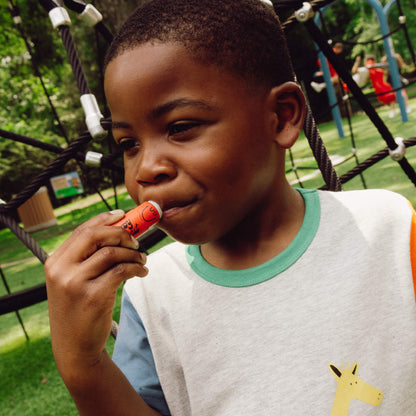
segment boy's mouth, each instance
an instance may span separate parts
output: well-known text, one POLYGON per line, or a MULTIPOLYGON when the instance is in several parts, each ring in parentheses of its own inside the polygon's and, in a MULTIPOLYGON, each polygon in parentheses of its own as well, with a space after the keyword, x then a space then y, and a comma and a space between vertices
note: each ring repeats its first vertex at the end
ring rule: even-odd
POLYGON ((170 218, 176 215, 180 212, 194 204, 197 200, 196 196, 194 199, 183 201, 177 201, 179 200, 162 202, 161 205, 163 213, 163 218, 166 219, 170 218))

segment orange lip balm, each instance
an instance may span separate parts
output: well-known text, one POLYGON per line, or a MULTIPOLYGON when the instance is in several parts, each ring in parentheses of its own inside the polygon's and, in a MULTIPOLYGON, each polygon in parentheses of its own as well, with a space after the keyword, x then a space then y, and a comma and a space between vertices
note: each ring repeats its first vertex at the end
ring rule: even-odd
POLYGON ((138 237, 159 221, 162 216, 162 211, 160 207, 156 202, 152 201, 147 201, 126 213, 126 215, 120 220, 111 226, 120 226, 126 230, 131 235, 136 238, 138 237))

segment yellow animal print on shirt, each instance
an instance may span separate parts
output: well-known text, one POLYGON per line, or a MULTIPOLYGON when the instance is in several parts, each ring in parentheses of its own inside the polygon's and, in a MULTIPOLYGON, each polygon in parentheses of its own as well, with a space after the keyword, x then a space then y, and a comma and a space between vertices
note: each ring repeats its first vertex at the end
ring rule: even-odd
POLYGON ((380 406, 383 397, 383 393, 362 380, 358 376, 358 362, 355 362, 351 368, 347 364, 343 364, 342 371, 332 364, 328 365, 337 383, 337 387, 333 406, 331 416, 347 416, 350 403, 352 399, 357 399, 374 406, 380 406))

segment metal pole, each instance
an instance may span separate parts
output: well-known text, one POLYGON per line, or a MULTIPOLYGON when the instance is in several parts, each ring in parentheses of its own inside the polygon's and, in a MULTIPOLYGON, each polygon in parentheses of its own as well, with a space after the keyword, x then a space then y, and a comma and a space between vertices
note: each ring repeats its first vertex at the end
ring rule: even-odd
MULTIPOLYGON (((395 89, 399 89, 396 93, 397 102, 400 108, 402 121, 407 123, 408 119, 405 103, 401 88, 402 86, 398 69, 397 62, 394 55, 394 50, 391 36, 386 36, 383 40, 385 50, 390 70, 391 77, 394 90, 395 89)), ((378 0, 366 0, 374 9, 376 11, 378 18, 382 35, 385 36, 389 34, 389 28, 387 19, 385 11, 382 6, 378 0)))
MULTIPOLYGON (((20 315, 19 311, 15 311, 16 315, 21 326, 27 341, 29 340, 29 337, 24 326, 23 321, 20 315)), ((8 294, 12 293, 11 292, 7 282, 5 276, 1 267, 0 268, 0 272, 1 278, 8 294)))
MULTIPOLYGON (((318 45, 314 44, 318 50, 318 58, 320 62, 323 74, 324 80, 326 84, 326 91, 328 96, 329 104, 331 108, 332 116, 336 125, 338 132, 339 137, 341 138, 345 137, 343 126, 342 119, 334 88, 330 75, 328 63, 326 58, 323 52, 319 49, 318 45)), ((320 20, 317 14, 314 20, 319 26, 320 20)))

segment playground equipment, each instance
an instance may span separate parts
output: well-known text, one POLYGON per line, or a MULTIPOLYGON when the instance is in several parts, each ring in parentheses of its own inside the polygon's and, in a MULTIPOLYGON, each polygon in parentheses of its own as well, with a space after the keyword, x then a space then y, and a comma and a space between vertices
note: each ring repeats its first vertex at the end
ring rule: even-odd
MULTIPOLYGON (((121 168, 115 162, 119 154, 115 153, 106 155, 84 151, 92 140, 104 136, 111 126, 111 120, 103 119, 97 101, 90 91, 82 69, 70 31, 70 20, 65 8, 53 0, 41 0, 40 2, 50 16, 52 25, 60 31, 80 92, 82 105, 85 112, 85 120, 88 131, 83 133, 76 139, 69 143, 65 149, 9 132, 0 131, 0 135, 8 139, 15 140, 53 152, 57 155, 55 160, 23 190, 9 201, 0 204, 0 222, 7 226, 43 264, 49 256, 26 231, 21 228, 11 215, 12 211, 21 205, 52 177, 64 167, 69 160, 75 159, 82 170, 87 165, 116 170, 121 168)), ((387 148, 383 149, 371 158, 359 164, 351 171, 339 178, 334 168, 323 143, 311 112, 308 107, 304 127, 305 133, 326 185, 322 188, 337 191, 342 190, 342 184, 359 174, 369 166, 389 155, 398 162, 411 181, 416 185, 416 174, 404 156, 405 147, 416 144, 416 138, 397 142, 378 115, 332 50, 327 41, 312 18, 315 11, 329 4, 331 0, 316 0, 307 6, 296 0, 287 0, 272 4, 277 12, 280 8, 296 10, 283 24, 284 30, 289 30, 290 26, 300 22, 305 25, 314 41, 339 74, 377 128, 387 144, 387 148)), ((46 292, 45 283, 17 293, 11 293, 0 298, 0 315, 18 310, 42 301, 46 300, 46 292)), ((82 1, 65 0, 65 6, 81 14, 107 41, 111 41, 111 34, 103 23, 101 14, 90 5, 82 1)), ((163 232, 156 230, 141 239, 140 245, 145 251, 166 236, 163 232)), ((118 326, 114 323, 113 333, 114 337, 118 326)))
MULTIPOLYGON (((400 76, 396 60, 394 56, 395 54, 391 36, 396 30, 390 31, 387 19, 388 14, 395 3, 400 4, 397 0, 391 0, 384 8, 378 0, 365 0, 373 7, 377 15, 380 27, 382 37, 376 41, 382 40, 386 54, 392 80, 393 92, 395 92, 395 99, 399 105, 402 122, 408 122, 405 101, 402 93, 400 76)), ((345 136, 343 128, 342 120, 334 88, 332 84, 329 69, 325 55, 322 50, 318 49, 318 58, 320 62, 327 91, 329 103, 334 121, 338 130, 339 137, 341 138, 345 136)), ((406 18, 401 14, 399 20, 400 26, 408 37, 406 27, 406 18)), ((322 24, 322 13, 315 16, 315 23, 319 25, 322 24)), ((384 88, 375 92, 385 95, 384 88)), ((409 48, 414 55, 409 38, 408 42, 409 48)), ((325 6, 321 12, 323 12, 329 6, 325 6)), ((389 103, 393 99, 389 97, 389 103)))

